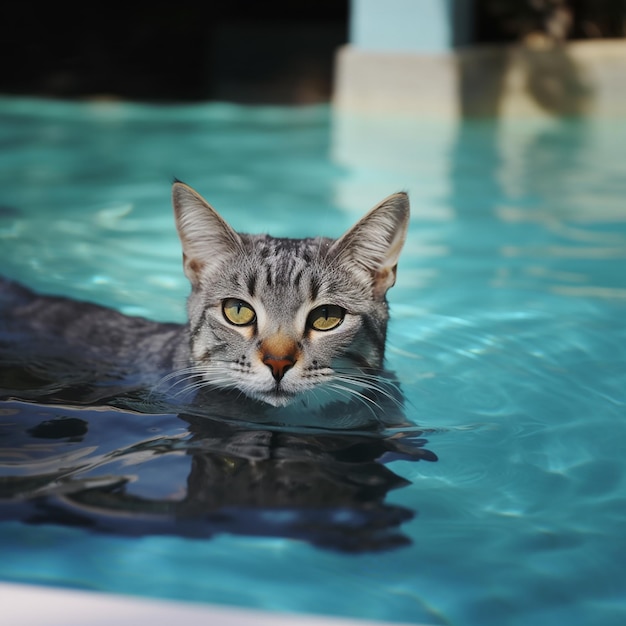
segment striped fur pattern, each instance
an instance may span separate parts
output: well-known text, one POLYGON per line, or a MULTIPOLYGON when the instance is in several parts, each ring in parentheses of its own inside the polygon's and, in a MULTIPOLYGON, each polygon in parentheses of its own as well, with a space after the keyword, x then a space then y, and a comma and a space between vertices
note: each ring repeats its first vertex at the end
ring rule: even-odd
POLYGON ((184 270, 193 287, 188 300, 190 362, 184 370, 176 372, 190 386, 237 390, 246 396, 279 408, 297 401, 319 406, 339 398, 363 398, 366 389, 377 388, 383 362, 388 314, 386 291, 394 284, 398 259, 406 234, 409 218, 409 198, 403 193, 392 195, 375 207, 342 237, 336 240, 325 238, 290 239, 238 233, 193 189, 178 181, 173 185, 173 203, 178 231, 183 247, 184 270))

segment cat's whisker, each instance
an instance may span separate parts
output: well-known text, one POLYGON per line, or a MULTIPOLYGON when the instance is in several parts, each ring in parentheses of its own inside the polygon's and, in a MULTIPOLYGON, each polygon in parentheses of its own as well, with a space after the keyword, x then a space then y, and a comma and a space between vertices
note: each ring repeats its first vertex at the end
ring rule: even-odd
POLYGON ((195 365, 189 367, 183 368, 170 373, 159 380, 155 386, 155 388, 164 387, 171 389, 201 374, 202 370, 199 366, 195 365))
POLYGON ((398 397, 387 390, 381 386, 371 384, 368 384, 368 388, 376 394, 385 398, 392 403, 397 407, 401 409, 403 408, 403 401, 398 397))
POLYGON ((384 387, 379 383, 378 379, 365 377, 349 372, 335 372, 334 378, 355 386, 361 389, 367 389, 373 391, 383 391, 384 387))
POLYGON ((337 390, 341 390, 345 392, 347 396, 360 399, 365 405, 369 404, 373 406, 379 407, 379 404, 374 399, 370 398, 361 392, 356 389, 337 382, 333 381, 329 386, 337 390))
POLYGON ((375 418, 379 417, 375 409, 380 409, 379 404, 356 390, 336 383, 332 383, 328 385, 341 395, 350 399, 354 399, 358 401, 370 411, 375 418))
POLYGON ((349 391, 352 395, 354 397, 358 398, 362 400, 364 404, 373 406, 379 408, 381 408, 380 404, 376 400, 369 397, 365 394, 355 389, 345 386, 342 387, 349 391))
POLYGON ((188 393, 195 392, 201 389, 209 388, 224 389, 232 389, 237 387, 236 382, 231 379, 225 378, 219 379, 218 377, 213 379, 198 379, 186 385, 175 393, 173 397, 179 397, 188 393))
MULTIPOLYGON (((392 380, 377 373, 371 373, 368 371, 361 368, 357 370, 345 367, 335 367, 334 372, 341 374, 347 374, 354 377, 383 383, 390 387, 399 390, 399 384, 393 380, 392 380)), ((376 372, 376 370, 372 370, 372 372, 376 372)))
POLYGON ((159 382, 156 387, 166 387, 176 398, 206 387, 211 387, 224 389, 236 387, 236 382, 231 378, 224 375, 224 369, 217 363, 212 363, 210 366, 203 364, 194 365, 177 370, 163 377, 159 382))
POLYGON ((199 377, 195 374, 191 374, 186 376, 180 377, 180 376, 175 378, 170 381, 161 381, 158 386, 163 386, 165 382, 169 383, 166 388, 169 391, 173 391, 182 386, 183 387, 190 383, 195 382, 199 377))
POLYGON ((167 381, 185 374, 194 373, 199 373, 203 370, 203 366, 198 364, 194 364, 188 366, 179 368, 162 377, 161 381, 167 381))
POLYGON ((331 400, 331 401, 335 399, 335 396, 339 396, 343 398, 351 399, 351 394, 344 391, 338 388, 336 390, 333 386, 332 382, 328 382, 325 384, 317 386, 310 391, 315 397, 318 394, 323 394, 331 400))
POLYGON ((336 396, 343 399, 347 399, 348 401, 353 399, 353 395, 350 390, 346 390, 345 388, 336 385, 330 382, 323 390, 330 396, 331 400, 336 396))
POLYGON ((203 386, 202 381, 194 377, 179 382, 176 387, 172 386, 170 389, 170 392, 174 398, 178 398, 198 389, 203 386))
POLYGON ((157 393, 162 392, 167 392, 172 393, 176 387, 183 385, 183 389, 176 392, 173 397, 177 397, 186 391, 188 381, 195 380, 199 374, 199 368, 195 365, 176 370, 159 379, 149 393, 148 400, 153 401, 157 393))
POLYGON ((399 385, 393 382, 376 375, 364 373, 345 373, 337 372, 336 377, 343 382, 357 385, 361 387, 365 386, 372 391, 388 399, 397 406, 401 408, 403 404, 401 399, 402 395, 399 385))

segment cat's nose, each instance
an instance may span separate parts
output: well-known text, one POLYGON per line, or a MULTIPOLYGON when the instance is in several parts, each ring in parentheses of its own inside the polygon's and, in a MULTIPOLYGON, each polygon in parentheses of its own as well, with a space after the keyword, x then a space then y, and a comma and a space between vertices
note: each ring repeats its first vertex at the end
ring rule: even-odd
POLYGON ((263 355, 262 362, 269 367, 275 380, 278 382, 282 379, 288 370, 292 368, 295 363, 295 359, 288 355, 278 357, 270 354, 263 355))

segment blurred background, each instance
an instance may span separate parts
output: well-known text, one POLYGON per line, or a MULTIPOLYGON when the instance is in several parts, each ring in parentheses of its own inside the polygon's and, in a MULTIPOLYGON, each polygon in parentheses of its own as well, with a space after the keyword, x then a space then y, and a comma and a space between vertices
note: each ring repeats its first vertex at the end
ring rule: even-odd
MULTIPOLYGON (((564 104, 562 91, 584 93, 584 77, 577 75, 576 60, 568 62, 563 53, 565 42, 622 40, 626 32, 626 2, 622 0, 307 0, 286 3, 282 0, 231 0, 227 2, 181 0, 177 2, 153 2, 146 5, 93 2, 83 4, 24 2, 4 3, 0 52, 5 61, 0 78, 0 93, 66 98, 115 98, 169 102, 216 100, 260 104, 306 104, 330 101, 334 92, 341 104, 351 107, 354 99, 367 100, 359 73, 359 61, 337 62, 337 51, 348 43, 354 49, 382 54, 395 53, 432 57, 455 51, 453 88, 466 96, 460 111, 467 114, 494 114, 494 104, 474 103, 470 91, 501 89, 503 66, 512 64, 510 44, 522 44, 528 48, 524 61, 541 67, 540 85, 530 83, 542 107, 563 107, 566 113, 578 112, 577 103, 564 104), (467 50, 482 51, 478 58, 462 54, 467 50)), ((369 57, 362 62, 368 67, 370 81, 376 80, 376 63, 369 57)), ((438 68, 440 83, 452 80, 438 68)), ((415 109, 415 103, 409 96, 407 107, 415 109)), ((616 62, 613 51, 609 64, 616 62)))

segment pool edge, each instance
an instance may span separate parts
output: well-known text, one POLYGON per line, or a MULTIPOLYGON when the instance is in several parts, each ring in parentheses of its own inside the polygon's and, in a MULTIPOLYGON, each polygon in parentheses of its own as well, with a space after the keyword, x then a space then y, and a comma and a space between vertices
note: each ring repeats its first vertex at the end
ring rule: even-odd
MULTIPOLYGON (((173 623, 183 623, 187 626, 204 626, 208 623, 218 623, 223 626, 402 626, 410 623, 386 622, 262 611, 206 604, 164 600, 157 600, 112 594, 103 592, 82 591, 15 583, 0 582, 0 603, 3 608, 3 615, 12 626, 50 626, 62 623, 66 626, 81 626, 114 623, 118 626, 133 625, 140 623, 149 623, 153 626, 169 626, 173 623)), ((414 623, 410 626, 429 626, 425 624, 414 623)))

